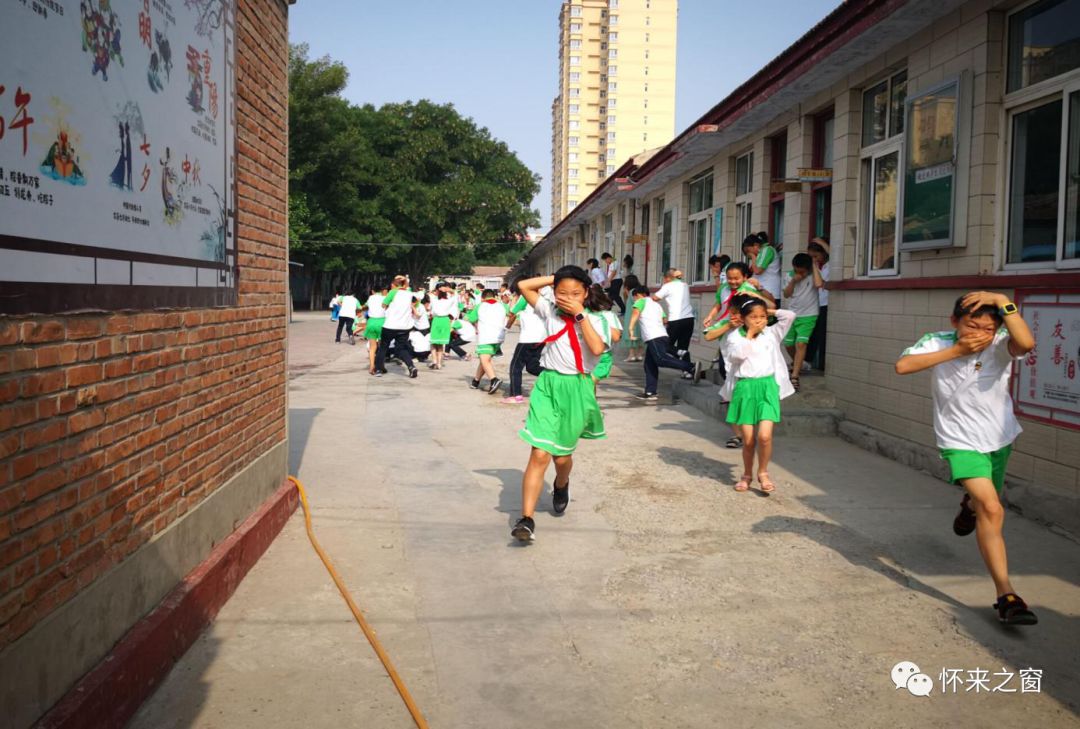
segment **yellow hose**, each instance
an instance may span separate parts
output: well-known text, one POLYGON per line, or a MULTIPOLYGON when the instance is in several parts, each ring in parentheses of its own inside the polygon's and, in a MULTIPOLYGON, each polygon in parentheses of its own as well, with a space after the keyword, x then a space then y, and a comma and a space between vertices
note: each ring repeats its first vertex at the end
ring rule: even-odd
POLYGON ((356 621, 379 658, 418 728, 428 729, 428 725, 421 712, 414 702, 408 690, 392 664, 389 657, 378 640, 374 631, 366 621, 330 560, 318 542, 313 532, 309 508, 304 487, 297 478, 290 476, 288 478, 297 488, 304 514, 306 531, 314 548, 346 602, 356 621))

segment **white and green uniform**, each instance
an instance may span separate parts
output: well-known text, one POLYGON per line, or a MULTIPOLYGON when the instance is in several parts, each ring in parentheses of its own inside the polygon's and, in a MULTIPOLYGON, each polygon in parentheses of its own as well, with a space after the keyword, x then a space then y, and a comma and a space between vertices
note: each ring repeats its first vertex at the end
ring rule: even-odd
POLYGON ((368 318, 364 334, 364 338, 368 340, 380 340, 385 317, 385 310, 383 303, 385 297, 380 293, 374 293, 369 296, 364 306, 367 312, 368 318))
POLYGON ((754 265, 764 271, 755 275, 764 290, 772 294, 777 301, 781 301, 781 273, 779 256, 775 248, 770 245, 762 245, 754 261, 754 265))
POLYGON ((507 306, 496 299, 491 299, 482 302, 468 313, 466 318, 477 326, 477 355, 495 355, 501 353, 501 344, 505 337, 505 330, 506 319, 509 312, 507 306))
POLYGON ((528 303, 524 296, 520 296, 509 311, 517 316, 520 326, 519 344, 539 344, 547 337, 545 324, 536 314, 534 309, 528 303))
MULTIPOLYGON (((546 345, 541 355, 541 365, 544 369, 531 393, 525 426, 519 432, 519 436, 532 446, 557 456, 570 455, 576 448, 579 439, 598 439, 606 437, 602 414, 595 398, 595 389, 590 375, 596 367, 598 359, 589 349, 584 339, 581 324, 561 313, 552 302, 540 296, 533 308, 544 324, 547 334, 546 345)), ((605 323, 600 315, 588 312, 589 325, 610 345, 610 334, 605 335, 605 323)))
POLYGON ((450 342, 451 318, 457 314, 456 302, 452 296, 442 299, 436 298, 431 301, 431 328, 430 337, 432 345, 446 345, 450 342))
POLYGON ((783 355, 781 343, 796 318, 793 312, 781 309, 776 312, 777 323, 767 327, 754 339, 747 338, 745 327, 732 332, 722 340, 722 352, 726 362, 730 363, 727 379, 721 392, 721 398, 730 400, 726 421, 733 424, 754 425, 764 420, 780 423, 780 400, 794 394, 783 355))
MULTIPOLYGON (((798 343, 808 343, 817 321, 819 313, 818 294, 812 274, 804 277, 794 284, 792 295, 784 300, 785 308, 792 311, 796 314, 796 319, 793 325, 784 341, 785 346, 792 346, 798 343)), ((794 269, 787 274, 785 281, 785 288, 794 278, 794 269)))
POLYGON ((615 330, 622 331, 623 326, 617 315, 610 311, 603 311, 598 312, 604 327, 602 334, 609 343, 607 350, 599 357, 597 366, 593 371, 594 378, 598 380, 605 379, 610 375, 613 363, 613 358, 610 343, 612 340, 611 332, 615 330))

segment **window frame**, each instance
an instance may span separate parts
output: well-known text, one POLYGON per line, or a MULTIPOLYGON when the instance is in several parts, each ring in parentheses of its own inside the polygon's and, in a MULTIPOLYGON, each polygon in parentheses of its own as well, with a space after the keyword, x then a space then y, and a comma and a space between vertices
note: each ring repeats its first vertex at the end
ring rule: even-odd
MULTIPOLYGON (((809 231, 812 237, 817 236, 819 227, 827 237, 831 234, 832 179, 828 181, 811 183, 810 187, 809 216, 809 231), (819 195, 828 193, 829 204, 824 207, 823 220, 819 221, 816 201, 819 195), (824 222, 820 227, 818 222, 824 222)), ((824 163, 825 139, 825 129, 828 122, 833 121, 833 132, 835 137, 835 107, 830 107, 812 116, 812 131, 811 160, 813 168, 822 168, 824 163)), ((832 151, 835 159, 835 143, 832 151)), ((834 164, 835 160, 830 161, 830 165, 834 164)))
POLYGON ((734 177, 734 184, 731 188, 734 192, 736 245, 741 246, 742 241, 753 231, 753 225, 754 189, 753 185, 754 169, 754 151, 750 149, 743 153, 735 156, 732 165, 734 177), (739 193, 739 174, 738 167, 741 159, 747 159, 747 186, 743 193, 739 193))
POLYGON ((716 202, 715 195, 715 169, 711 167, 693 176, 687 183, 686 195, 688 216, 687 221, 688 232, 687 267, 692 283, 709 283, 709 274, 708 259, 711 247, 713 216, 716 202), (693 211, 694 186, 700 186, 701 206, 697 211, 693 211), (696 234, 699 228, 704 228, 704 247, 700 251, 696 249, 697 241, 696 234), (708 206, 704 205, 708 191, 708 206))
POLYGON ((768 209, 769 213, 768 228, 768 234, 774 246, 781 247, 784 229, 783 220, 786 196, 785 192, 773 193, 771 189, 771 182, 786 180, 787 176, 787 147, 788 143, 787 130, 768 138, 770 155, 770 188, 768 194, 768 209), (778 211, 780 220, 779 226, 777 226, 777 215, 778 211), (782 149, 782 154, 778 154, 778 149, 782 149))
POLYGON ((995 257, 999 263, 998 269, 1008 272, 1073 270, 1080 268, 1080 255, 1073 259, 1065 259, 1065 220, 1067 201, 1067 190, 1070 101, 1071 93, 1080 94, 1080 67, 1011 92, 1007 91, 1010 62, 1011 39, 1010 34, 1013 16, 1029 9, 1042 0, 1037 0, 1012 9, 1005 17, 1002 112, 1003 120, 999 158, 1004 166, 1003 182, 1000 186, 1002 203, 999 207, 997 222, 1001 232, 999 245, 995 246, 995 257), (1008 263, 1013 184, 1014 141, 1013 134, 1015 115, 1058 101, 1062 104, 1058 179, 1057 224, 1054 260, 1019 263, 1008 263))

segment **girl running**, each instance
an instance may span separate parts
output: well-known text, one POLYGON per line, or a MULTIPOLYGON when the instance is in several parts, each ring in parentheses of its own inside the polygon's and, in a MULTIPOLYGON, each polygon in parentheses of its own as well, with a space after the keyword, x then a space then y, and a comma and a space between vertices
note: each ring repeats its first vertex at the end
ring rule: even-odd
POLYGON ((363 333, 368 346, 369 364, 369 374, 379 377, 385 374, 385 370, 379 370, 376 366, 377 355, 381 340, 383 326, 385 319, 385 310, 383 302, 388 292, 388 287, 384 284, 378 290, 373 290, 362 308, 366 311, 368 317, 366 326, 363 333))
MULTIPOLYGON (((745 294, 736 294, 727 304, 728 308, 724 317, 704 330, 703 337, 706 341, 713 341, 727 337, 744 324, 739 309, 740 305, 753 299, 745 294)), ((727 373, 731 371, 731 363, 724 358, 724 348, 721 342, 720 355, 720 364, 725 380, 725 388, 720 391, 722 399, 729 400, 731 395, 730 388, 726 388, 728 377, 727 373)), ((726 448, 741 448, 743 444, 740 427, 736 424, 731 424, 733 434, 725 443, 726 448)))
POLYGON ((451 341, 451 320, 458 313, 456 303, 445 283, 440 283, 436 289, 435 297, 431 302, 431 327, 430 340, 432 348, 432 362, 428 365, 431 370, 442 370, 446 347, 451 341))
POLYGON ((501 345, 506 333, 505 327, 509 311, 507 306, 498 300, 496 291, 489 289, 482 291, 480 302, 467 315, 467 320, 477 326, 477 346, 476 351, 479 360, 474 378, 470 385, 471 389, 478 389, 485 374, 489 379, 488 394, 496 394, 502 380, 496 376, 493 361, 493 357, 501 354, 501 345))
POLYGON ((576 266, 563 266, 552 276, 537 277, 521 282, 519 289, 536 313, 544 322, 548 335, 541 358, 543 369, 530 396, 530 405, 525 425, 518 435, 532 447, 522 483, 522 515, 512 529, 511 535, 520 542, 531 542, 535 533, 534 511, 541 492, 547 467, 554 459, 556 471, 552 503, 555 514, 563 514, 569 502, 569 479, 573 464, 572 455, 579 439, 600 439, 606 437, 602 414, 597 403, 590 374, 611 342, 604 337, 601 317, 588 311, 598 304, 590 288, 591 281, 584 270, 576 266), (540 296, 538 291, 546 286, 553 286, 555 303, 540 296))
POLYGON ((780 400, 794 394, 783 355, 782 341, 796 318, 792 311, 769 309, 765 301, 752 297, 738 308, 744 325, 723 340, 724 353, 731 367, 723 392, 731 392, 726 421, 739 426, 743 443, 744 473, 735 486, 735 491, 748 491, 753 480, 754 451, 757 446, 758 464, 757 478, 762 491, 768 494, 776 489, 767 471, 772 452, 773 426, 781 420, 780 400), (768 327, 769 315, 776 316, 777 324, 768 327))

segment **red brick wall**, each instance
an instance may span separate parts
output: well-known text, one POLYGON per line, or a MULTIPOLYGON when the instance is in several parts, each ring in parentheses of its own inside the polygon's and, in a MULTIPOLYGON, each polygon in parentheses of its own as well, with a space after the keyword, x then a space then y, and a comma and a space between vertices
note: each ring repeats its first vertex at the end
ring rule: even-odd
POLYGON ((0 318, 0 649, 4 648, 210 494, 285 437, 285 362, 287 258, 287 12, 283 0, 239 0, 237 38, 238 199, 239 301, 236 307, 223 308, 0 318))

